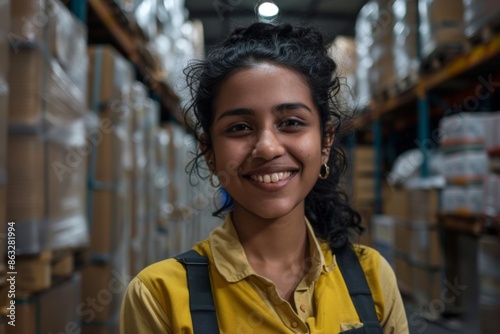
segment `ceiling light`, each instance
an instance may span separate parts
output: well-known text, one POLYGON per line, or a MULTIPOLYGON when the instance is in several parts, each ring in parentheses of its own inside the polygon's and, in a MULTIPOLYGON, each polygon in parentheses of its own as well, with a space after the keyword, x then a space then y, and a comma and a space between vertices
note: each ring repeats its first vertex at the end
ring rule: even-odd
POLYGON ((279 11, 278 7, 274 2, 270 1, 264 1, 264 2, 259 3, 257 11, 260 18, 265 20, 269 20, 274 18, 278 15, 279 11))

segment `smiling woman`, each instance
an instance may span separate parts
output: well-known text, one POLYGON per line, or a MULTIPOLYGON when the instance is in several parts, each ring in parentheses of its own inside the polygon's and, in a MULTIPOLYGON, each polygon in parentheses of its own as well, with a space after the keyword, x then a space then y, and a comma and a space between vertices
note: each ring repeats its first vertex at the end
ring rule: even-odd
POLYGON ((257 23, 246 28, 238 29, 203 61, 192 64, 185 70, 194 99, 186 114, 200 143, 200 152, 190 165, 191 173, 203 173, 202 160, 206 161, 210 172, 206 177, 219 179, 219 186, 228 199, 214 214, 225 218, 224 224, 212 232, 208 239, 197 244, 191 253, 162 261, 145 269, 130 283, 122 305, 121 333, 151 333, 155 332, 184 333, 408 333, 407 322, 394 275, 389 265, 375 250, 353 243, 353 237, 362 232, 359 214, 349 206, 346 195, 339 190, 339 178, 345 168, 344 157, 338 147, 338 139, 335 135, 343 118, 336 96, 339 86, 335 63, 328 56, 321 36, 315 29, 257 23))

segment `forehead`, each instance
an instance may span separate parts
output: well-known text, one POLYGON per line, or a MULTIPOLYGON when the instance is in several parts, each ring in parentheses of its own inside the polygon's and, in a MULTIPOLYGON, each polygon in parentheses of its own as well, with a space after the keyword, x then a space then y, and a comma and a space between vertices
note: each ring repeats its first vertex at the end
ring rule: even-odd
POLYGON ((309 87, 307 81, 303 75, 295 70, 285 66, 266 62, 256 64, 239 70, 233 73, 221 83, 214 100, 215 113, 221 112, 222 109, 236 106, 249 108, 295 101, 307 103, 313 107, 314 105, 309 87))

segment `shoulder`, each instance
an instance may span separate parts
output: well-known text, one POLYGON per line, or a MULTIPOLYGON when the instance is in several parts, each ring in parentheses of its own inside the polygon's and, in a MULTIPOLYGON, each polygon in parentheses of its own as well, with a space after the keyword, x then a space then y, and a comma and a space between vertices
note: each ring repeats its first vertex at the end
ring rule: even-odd
MULTIPOLYGON (((189 297, 186 272, 184 265, 174 258, 169 258, 153 264, 140 271, 137 277, 151 293, 156 300, 164 309, 168 311, 172 302, 172 301, 187 300, 189 297)), ((207 250, 208 246, 208 241, 204 241, 193 247, 197 252, 204 256, 208 256, 207 250)))

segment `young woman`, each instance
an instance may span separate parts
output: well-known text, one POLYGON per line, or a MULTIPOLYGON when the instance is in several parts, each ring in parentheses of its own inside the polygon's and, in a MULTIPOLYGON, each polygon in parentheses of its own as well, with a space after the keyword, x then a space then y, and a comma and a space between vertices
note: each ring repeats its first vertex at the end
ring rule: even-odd
POLYGON ((214 322, 219 333, 408 333, 406 316, 393 272, 388 263, 374 249, 352 244, 351 238, 362 231, 359 215, 348 204, 346 197, 338 188, 339 177, 345 166, 344 157, 337 146, 336 134, 343 119, 340 104, 335 99, 339 86, 335 62, 329 58, 321 35, 313 29, 257 23, 243 29, 237 29, 223 44, 208 55, 206 60, 191 65, 186 72, 193 95, 193 102, 188 113, 194 120, 194 130, 200 143, 201 152, 193 162, 191 171, 201 173, 200 161, 204 158, 209 168, 213 185, 222 187, 229 197, 215 214, 225 214, 224 224, 212 232, 208 239, 197 244, 193 249, 208 260, 208 277, 191 280, 187 279, 185 260, 168 259, 144 269, 129 285, 122 305, 121 333, 193 333, 196 325, 206 329, 214 322), (198 319, 193 299, 208 297, 214 301, 215 312, 212 320, 198 319), (208 295, 194 291, 194 285, 208 282, 208 295))

